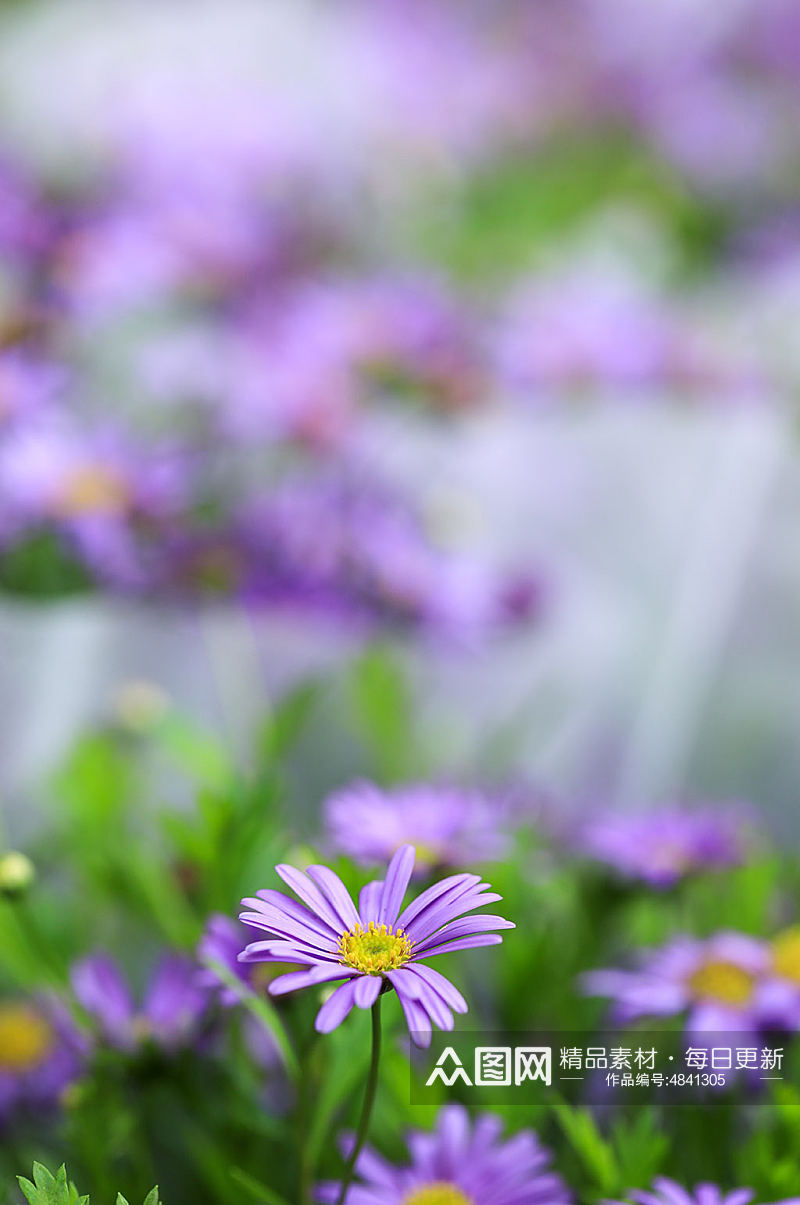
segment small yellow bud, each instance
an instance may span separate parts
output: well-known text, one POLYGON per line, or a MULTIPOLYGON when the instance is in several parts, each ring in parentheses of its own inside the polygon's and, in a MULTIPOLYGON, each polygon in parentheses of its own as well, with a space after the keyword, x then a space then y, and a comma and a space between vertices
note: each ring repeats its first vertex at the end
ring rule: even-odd
POLYGON ((32 862, 25 854, 15 851, 11 851, 0 857, 0 893, 10 898, 24 894, 31 886, 35 878, 35 868, 32 862))
POLYGON ((143 679, 129 681, 122 684, 111 703, 118 723, 123 727, 136 734, 145 734, 153 729, 169 710, 170 703, 169 696, 158 684, 143 679))

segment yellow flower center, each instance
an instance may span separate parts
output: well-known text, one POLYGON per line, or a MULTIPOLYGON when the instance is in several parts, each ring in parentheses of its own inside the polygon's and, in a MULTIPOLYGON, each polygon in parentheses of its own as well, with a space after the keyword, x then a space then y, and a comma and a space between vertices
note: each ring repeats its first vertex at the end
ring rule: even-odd
POLYGON ((751 997, 755 977, 733 962, 720 959, 708 961, 692 974, 688 982, 690 988, 694 995, 700 998, 715 1000, 724 1004, 737 1005, 743 1004, 751 997))
POLYGON ((0 1072, 21 1073, 37 1067, 44 1059, 53 1044, 53 1034, 49 1025, 41 1015, 25 1004, 0 1005, 0 1072))
POLYGON ((365 974, 380 975, 403 966, 412 957, 412 944, 401 928, 395 932, 384 924, 378 926, 373 920, 365 930, 359 924, 351 931, 345 932, 340 939, 338 952, 341 962, 365 974))
POLYGON ((473 1205, 472 1199, 466 1196, 461 1190, 451 1183, 442 1181, 437 1181, 413 1190, 403 1198, 402 1205, 473 1205))
POLYGON ((62 517, 69 518, 93 514, 119 514, 126 509, 130 501, 129 491, 124 481, 110 469, 102 465, 86 465, 72 473, 62 485, 55 502, 56 513, 62 517))
POLYGON ((796 983, 800 983, 800 926, 796 926, 782 932, 772 943, 773 967, 776 974, 783 978, 788 979, 796 983))

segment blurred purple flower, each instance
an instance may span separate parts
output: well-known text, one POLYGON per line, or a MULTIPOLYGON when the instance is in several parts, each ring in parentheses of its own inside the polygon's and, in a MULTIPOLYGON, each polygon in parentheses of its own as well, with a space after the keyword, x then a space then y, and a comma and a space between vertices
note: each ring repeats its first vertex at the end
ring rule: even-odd
POLYGON ((754 370, 729 353, 718 352, 691 325, 680 320, 670 307, 636 278, 618 273, 576 270, 554 278, 541 278, 517 289, 500 324, 494 341, 496 365, 501 379, 518 395, 532 392, 539 400, 553 391, 624 391, 638 399, 643 388, 663 388, 686 392, 724 388, 734 395, 752 383, 754 370))
POLYGON ((238 956, 243 947, 255 934, 254 927, 238 922, 223 914, 213 914, 209 919, 197 949, 197 957, 205 969, 200 974, 200 980, 210 988, 217 988, 219 1001, 228 1006, 238 1004, 239 998, 234 989, 224 984, 211 964, 216 963, 233 976, 246 988, 252 988, 254 966, 240 961, 238 956))
MULTIPOLYGON (((241 983, 244 989, 253 991, 267 986, 266 980, 260 986, 258 982, 259 964, 242 962, 238 956, 246 942, 257 934, 256 929, 222 914, 214 914, 209 919, 197 950, 198 959, 203 968, 199 973, 199 982, 215 994, 217 999, 226 1007, 235 1007, 241 1000, 234 989, 223 982, 212 964, 218 963, 241 983)), ((281 1055, 274 1038, 255 1016, 248 1012, 243 1017, 243 1034, 253 1060, 266 1069, 275 1070, 281 1066, 281 1055)))
POLYGON ((585 994, 609 997, 612 1001, 612 1018, 623 1025, 644 1018, 669 1017, 686 1013, 686 1032, 697 1034, 707 1031, 745 1032, 772 1027, 797 1028, 800 1023, 800 998, 796 992, 786 990, 774 974, 769 944, 763 941, 740 933, 725 931, 703 940, 681 935, 659 949, 643 952, 636 970, 610 969, 597 970, 583 976, 582 985, 585 994))
POLYGON ((411 509, 402 500, 373 484, 355 487, 327 478, 290 482, 247 506, 240 527, 243 552, 242 590, 254 603, 290 603, 340 614, 368 624, 378 621, 391 626, 417 628, 456 642, 478 641, 500 628, 511 626, 536 613, 542 596, 537 582, 520 593, 520 585, 479 559, 434 547, 411 509))
POLYGON ((46 527, 59 531, 93 573, 108 586, 132 590, 143 589, 150 581, 158 527, 174 522, 181 508, 185 489, 184 474, 178 461, 161 448, 156 455, 146 453, 113 429, 81 431, 63 416, 49 412, 13 429, 0 446, 0 500, 5 534, 46 527))
POLYGON ((625 878, 642 881, 656 888, 667 888, 693 872, 738 865, 744 860, 753 839, 747 816, 741 807, 690 808, 668 807, 642 813, 621 813, 616 811, 588 819, 577 837, 577 846, 591 857, 612 867, 625 878))
POLYGON ((23 421, 43 411, 57 400, 65 379, 65 373, 58 367, 40 360, 17 349, 0 349, 0 430, 18 421, 23 421))
POLYGON ((47 999, 27 1000, 7 1000, 0 1001, 0 1125, 10 1120, 16 1111, 30 1109, 38 1112, 58 1105, 62 1093, 80 1074, 86 1050, 85 1043, 72 1023, 66 1010, 59 1002, 47 999))
MULTIPOLYGON (((626 1194, 625 1201, 603 1202, 603 1205, 751 1205, 755 1196, 753 1190, 744 1188, 725 1192, 719 1187, 709 1183, 698 1184, 692 1191, 684 1188, 674 1181, 663 1177, 656 1177, 650 1191, 636 1190, 626 1194)), ((800 1205, 800 1196, 774 1203, 776 1205, 800 1205)))
POLYGON ((420 1046, 430 1043, 432 1023, 449 1030, 454 1022, 452 1011, 467 1012, 466 1001, 445 977, 425 964, 424 959, 452 951, 501 943, 502 937, 492 930, 514 928, 512 923, 496 915, 466 915, 501 898, 474 874, 452 875, 429 888, 403 910, 403 901, 414 866, 415 850, 407 844, 394 853, 384 880, 369 883, 361 890, 357 909, 343 883, 330 868, 315 864, 304 873, 287 865, 276 866, 277 872, 301 900, 300 904, 279 892, 268 888, 241 902, 249 909, 240 914, 240 920, 271 933, 273 939, 249 944, 240 956, 245 961, 300 963, 305 969, 278 976, 268 987, 273 995, 345 980, 324 1003, 316 1018, 317 1031, 327 1033, 338 1027, 354 1007, 370 1008, 383 990, 396 989, 411 1035, 420 1046))
POLYGON ((326 829, 334 849, 350 856, 365 865, 386 862, 402 844, 411 843, 417 851, 416 873, 422 875, 433 869, 449 868, 502 859, 508 848, 508 838, 501 829, 505 815, 502 799, 492 799, 477 792, 451 786, 416 783, 385 789, 366 781, 357 781, 328 796, 323 806, 326 829))
POLYGON ((34 183, 15 156, 0 153, 0 254, 11 261, 18 260, 23 266, 45 246, 51 230, 50 218, 34 183))
MULTIPOLYGON (((362 1182, 353 1184, 348 1191, 345 1205, 468 1205, 570 1205, 572 1197, 560 1175, 550 1169, 551 1155, 533 1130, 522 1130, 504 1141, 502 1120, 487 1112, 476 1117, 473 1123, 465 1107, 451 1103, 440 1108, 433 1132, 412 1131, 407 1139, 412 1161, 403 1167, 393 1166, 368 1146, 360 1153, 355 1169, 362 1182)), ((339 1185, 327 1183, 318 1188, 318 1201, 329 1203, 336 1201, 339 1185)))
POLYGON ((117 964, 108 956, 98 953, 75 964, 72 973, 72 985, 77 1002, 95 1019, 105 1042, 118 1049, 131 1051, 148 1041, 169 1052, 193 1043, 199 1036, 205 1020, 211 993, 202 981, 199 969, 193 961, 181 955, 167 954, 162 957, 147 987, 141 1007, 137 1007, 117 964))

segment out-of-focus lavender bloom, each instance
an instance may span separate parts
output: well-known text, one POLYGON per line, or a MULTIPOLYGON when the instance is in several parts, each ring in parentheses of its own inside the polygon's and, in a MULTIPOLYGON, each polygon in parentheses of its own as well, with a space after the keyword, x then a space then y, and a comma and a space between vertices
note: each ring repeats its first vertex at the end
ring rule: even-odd
POLYGON ((219 1000, 226 1005, 234 1005, 240 1000, 234 989, 224 984, 211 964, 218 964, 247 988, 253 988, 254 965, 241 962, 238 957, 241 950, 255 935, 254 927, 238 922, 223 914, 215 914, 210 917, 197 949, 198 959, 208 970, 201 972, 201 982, 218 989, 219 1000))
POLYGON ((656 888, 669 888, 681 879, 695 872, 738 865, 743 861, 753 841, 752 829, 742 808, 721 806, 691 809, 687 807, 668 807, 642 813, 622 813, 615 811, 588 819, 577 839, 578 846, 592 858, 607 864, 625 878, 642 881, 656 888))
POLYGON ((237 206, 208 209, 204 197, 186 188, 177 193, 134 203, 129 197, 102 219, 90 221, 82 231, 73 231, 60 247, 56 260, 56 277, 63 301, 80 327, 84 322, 103 323, 123 317, 127 311, 176 303, 207 303, 228 298, 249 287, 252 280, 269 279, 285 267, 284 261, 293 242, 302 245, 302 231, 292 231, 289 218, 257 212, 254 193, 252 211, 243 213, 237 206))
POLYGON ((170 1053, 196 1041, 200 1035, 210 1001, 210 993, 193 961, 181 955, 168 954, 161 959, 147 987, 140 1007, 136 1005, 118 965, 108 955, 96 954, 77 963, 72 972, 72 986, 77 1001, 96 1022, 103 1040, 117 1049, 131 1051, 149 1042, 170 1053))
MULTIPOLYGON (((486 1112, 472 1120, 464 1106, 449 1103, 440 1109, 433 1132, 412 1131, 407 1140, 412 1162, 397 1168, 368 1146, 359 1155, 355 1169, 359 1179, 347 1192, 345 1205, 466 1205, 485 1201, 486 1205, 570 1205, 572 1197, 560 1175, 551 1169, 552 1156, 533 1130, 523 1130, 504 1141, 501 1119, 486 1112)), ((319 1186, 318 1200, 328 1203, 335 1203, 340 1185, 328 1183, 319 1186)), ((353 1141, 349 1136, 343 1144, 348 1149, 353 1141)))
MULTIPOLYGON (((683 1187, 674 1180, 663 1177, 656 1177, 650 1190, 634 1190, 627 1194, 625 1201, 604 1202, 603 1205, 753 1205, 755 1194, 752 1189, 743 1188, 727 1191, 718 1186, 708 1183, 699 1184, 692 1190, 683 1187)), ((800 1205, 800 1196, 774 1203, 776 1205, 800 1205)))
MULTIPOLYGON (((239 981, 245 989, 252 991, 267 987, 268 977, 260 977, 259 970, 267 969, 265 964, 247 963, 239 960, 239 953, 246 944, 257 936, 257 929, 222 914, 214 914, 209 920, 197 949, 198 958, 204 969, 200 973, 199 982, 214 992, 221 1003, 227 1007, 233 1007, 239 1003, 239 993, 222 981, 213 964, 218 964, 239 981)), ((246 1013, 243 1019, 243 1033, 251 1057, 264 1069, 275 1070, 281 1065, 281 1055, 273 1037, 254 1015, 246 1013)))
POLYGON ((422 876, 434 869, 452 868, 501 859, 508 848, 508 837, 502 830, 506 815, 502 800, 452 786, 415 783, 384 790, 368 781, 357 781, 329 796, 324 803, 326 831, 333 847, 366 865, 386 862, 402 844, 413 844, 417 853, 415 871, 422 876))
POLYGON ((538 608, 539 590, 534 587, 518 610, 515 584, 480 560, 438 549, 430 542, 411 510, 396 497, 374 486, 351 487, 328 479, 289 483, 247 507, 240 530, 242 557, 240 576, 242 591, 255 602, 290 603, 349 617, 356 621, 422 629, 455 641, 475 640, 527 617, 538 608))
POLYGON ((20 167, 14 156, 0 153, 0 255, 12 263, 17 263, 22 266, 42 249, 50 232, 50 222, 45 208, 35 186, 20 167))
POLYGON ((9 1122, 18 1110, 35 1110, 38 1115, 42 1110, 57 1106, 63 1092, 80 1074, 85 1053, 85 1044, 60 1002, 48 1000, 6 1000, 0 1001, 0 1126, 9 1122))
POLYGON ((356 430, 360 408, 375 400, 410 396, 423 407, 453 412, 477 401, 487 376, 474 324, 443 288, 433 281, 410 278, 334 277, 259 296, 240 317, 226 356, 230 379, 224 384, 225 402, 219 409, 225 429, 235 438, 289 438, 322 448, 343 443, 356 430))
POLYGON ((636 970, 608 969, 591 972, 583 977, 583 989, 588 995, 608 996, 612 1002, 612 1017, 624 1025, 643 1018, 669 1017, 685 1013, 687 1031, 696 1035, 706 1031, 745 1032, 773 1026, 797 1027, 800 1022, 800 1009, 797 992, 788 992, 776 981, 769 946, 766 942, 735 932, 722 932, 704 941, 682 935, 661 948, 643 953, 636 970))
POLYGON ((533 283, 519 289, 498 329, 495 347, 499 374, 516 394, 532 394, 538 401, 556 391, 623 391, 637 397, 643 388, 664 388, 682 393, 723 389, 735 396, 752 385, 753 371, 718 353, 635 280, 609 274, 582 272, 533 283))
POLYGON ((402 905, 413 870, 416 851, 407 844, 395 852, 383 880, 369 883, 360 891, 357 909, 343 883, 328 866, 310 866, 305 874, 285 864, 275 869, 301 900, 300 904, 279 892, 265 888, 244 901, 240 920, 269 932, 272 939, 249 944, 240 956, 245 961, 300 964, 304 969, 282 975, 270 983, 269 992, 276 995, 344 980, 321 1007, 316 1019, 317 1031, 327 1033, 338 1027, 355 1007, 370 1008, 384 989, 396 990, 413 1040, 424 1047, 430 1043, 433 1023, 444 1030, 454 1027, 453 1011, 467 1012, 467 1003, 450 981, 427 965, 428 958, 447 952, 501 943, 499 931, 515 926, 497 915, 469 915, 481 906, 501 899, 473 874, 452 875, 429 888, 403 910, 402 905))
POLYGON ((12 430, 0 448, 0 507, 3 517, 4 534, 45 527, 61 532, 96 576, 106 584, 136 591, 149 582, 148 554, 154 543, 153 534, 178 512, 184 485, 177 460, 160 451, 153 457, 134 447, 113 430, 80 432, 60 416, 49 415, 12 430))
POLYGON ((57 401, 62 390, 66 374, 56 366, 39 360, 18 350, 0 348, 0 430, 7 431, 13 423, 30 418, 50 407, 57 401))

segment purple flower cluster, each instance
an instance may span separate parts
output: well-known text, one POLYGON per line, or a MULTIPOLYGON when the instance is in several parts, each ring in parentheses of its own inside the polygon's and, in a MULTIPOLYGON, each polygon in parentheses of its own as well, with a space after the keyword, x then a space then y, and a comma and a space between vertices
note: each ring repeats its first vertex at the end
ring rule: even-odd
MULTIPOLYGON (((0 274, 9 280, 0 304, 0 562, 39 564, 31 554, 45 537, 71 569, 60 580, 161 599, 210 593, 245 598, 252 605, 289 605, 333 616, 472 637, 531 616, 539 601, 539 572, 521 574, 439 545, 411 493, 374 467, 369 438, 386 403, 408 409, 409 399, 451 416, 478 402, 484 393, 485 359, 474 319, 444 280, 380 269, 358 271, 360 237, 339 194, 340 181, 327 156, 290 143, 299 130, 278 128, 254 98, 217 94, 199 99, 146 93, 141 106, 110 113, 106 155, 81 186, 62 190, 8 159, 0 172, 0 274)), ((361 34, 383 46, 397 69, 396 46, 382 43, 387 15, 361 34)), ((462 44, 465 65, 481 54, 477 41, 462 44)))
POLYGON ((160 960, 147 987, 141 1006, 137 1007, 129 988, 117 964, 106 955, 97 954, 76 963, 72 973, 72 986, 77 1002, 96 1024, 102 1039, 112 1047, 131 1052, 147 1042, 170 1053, 195 1042, 202 1030, 209 1004, 209 991, 202 982, 195 962, 181 955, 167 954, 160 960))
POLYGON ((433 1024, 445 1030, 454 1027, 453 1011, 464 1013, 468 1007, 460 993, 442 974, 427 965, 427 959, 449 952, 496 944, 503 940, 497 931, 515 927, 498 915, 472 914, 478 908, 501 899, 476 874, 456 874, 435 883, 404 908, 404 899, 414 866, 415 850, 406 844, 396 851, 382 880, 370 882, 360 890, 357 907, 341 879, 326 865, 309 866, 305 873, 285 864, 276 867, 277 873, 299 898, 300 903, 273 889, 263 889, 253 898, 244 899, 241 921, 270 933, 270 939, 249 943, 240 956, 243 961, 298 964, 304 968, 281 975, 270 983, 269 990, 273 996, 344 980, 323 1003, 316 1018, 317 1031, 327 1033, 338 1027, 354 1007, 369 1009, 383 991, 395 989, 413 1040, 422 1047, 430 1043, 433 1024))
POLYGON ((67 1088, 80 1076, 86 1051, 86 1042, 74 1025, 64 1007, 58 1001, 47 999, 2 999, 0 1003, 0 1128, 21 1111, 38 1117, 42 1111, 56 1107, 67 1088))
MULTIPOLYGON (((632 1191, 628 1194, 625 1202, 605 1202, 604 1205, 750 1205, 754 1202, 755 1194, 751 1189, 741 1188, 727 1192, 718 1186, 708 1183, 699 1184, 692 1190, 682 1187, 673 1180, 658 1176, 654 1181, 651 1190, 632 1191)), ((774 1203, 776 1205, 800 1205, 800 1197, 795 1197, 774 1203)))
POLYGON ((356 781, 329 796, 323 806, 327 836, 334 849, 350 856, 364 866, 387 861, 402 844, 412 844, 416 851, 415 874, 422 875, 436 869, 449 868, 502 859, 509 847, 508 836, 503 831, 504 809, 502 800, 452 786, 413 783, 385 790, 369 781, 356 781))
POLYGON ((705 940, 680 935, 661 948, 641 954, 637 969, 603 969, 584 975, 583 986, 586 993, 611 998, 613 1019, 625 1025, 643 1018, 670 1017, 685 1014, 687 1031, 692 1034, 707 1032, 754 1032, 771 1029, 800 1030, 800 929, 791 928, 769 942, 736 932, 721 932, 705 940))
MULTIPOLYGON (((523 1130, 503 1141, 501 1119, 491 1114, 480 1114, 472 1123, 466 1109, 452 1103, 440 1109, 433 1132, 414 1131, 407 1137, 411 1160, 407 1166, 395 1167, 369 1148, 362 1151, 356 1162, 356 1172, 361 1179, 348 1190, 345 1205, 512 1205, 570 1205, 572 1197, 560 1176, 549 1169, 551 1155, 532 1130, 523 1130)), ((331 1203, 337 1200, 338 1184, 320 1185, 317 1198, 322 1202, 331 1203)))
POLYGON ((745 811, 737 806, 727 807, 667 807, 636 813, 613 811, 587 819, 578 835, 577 844, 588 856, 609 866, 626 879, 642 881, 655 888, 669 888, 681 879, 696 872, 740 865, 752 845, 752 826, 745 811))

